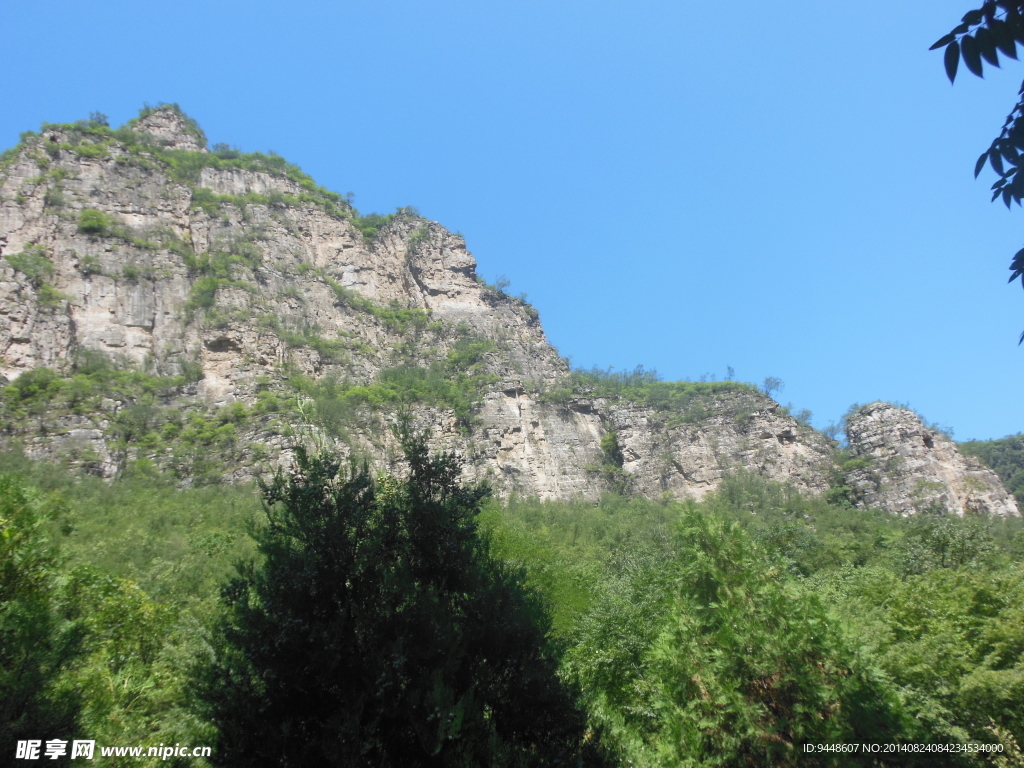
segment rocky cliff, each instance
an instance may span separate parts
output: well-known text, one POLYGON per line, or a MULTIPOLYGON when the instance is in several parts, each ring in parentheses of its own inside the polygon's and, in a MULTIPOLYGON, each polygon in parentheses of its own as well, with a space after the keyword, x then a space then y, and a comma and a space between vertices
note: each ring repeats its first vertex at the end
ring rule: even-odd
POLYGON ((549 498, 594 497, 613 486, 652 496, 698 497, 715 488, 725 473, 741 468, 818 493, 831 483, 835 445, 751 386, 728 382, 705 384, 574 376, 546 339, 534 308, 479 280, 464 240, 407 208, 387 216, 364 216, 278 156, 207 147, 202 131, 175 107, 145 111, 121 130, 91 123, 44 126, 0 158, 0 371, 7 381, 2 406, 4 441, 23 445, 30 455, 65 461, 101 475, 173 471, 180 481, 250 478, 259 469, 287 462, 297 440, 325 441, 379 463, 393 462, 397 447, 388 426, 404 415, 430 431, 435 445, 464 456, 470 477, 489 477, 500 490, 549 498))
POLYGON ((878 507, 902 514, 929 512, 951 513, 961 516, 974 514, 1008 516, 1020 515, 1016 502, 993 471, 985 467, 975 458, 962 455, 953 441, 940 431, 926 427, 913 411, 879 402, 857 409, 846 418, 851 460, 846 465, 846 483, 853 488, 860 505, 878 507))

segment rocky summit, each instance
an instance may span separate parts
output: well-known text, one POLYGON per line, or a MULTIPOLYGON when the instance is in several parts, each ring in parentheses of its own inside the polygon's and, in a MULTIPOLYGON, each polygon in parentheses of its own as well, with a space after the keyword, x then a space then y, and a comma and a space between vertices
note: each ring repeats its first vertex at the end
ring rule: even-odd
POLYGON ((391 427, 404 418, 429 431, 433 446, 462 456, 469 478, 489 479, 498 491, 551 499, 594 498, 608 490, 699 499, 731 472, 748 471, 817 494, 842 486, 856 503, 906 514, 938 508, 957 514, 1018 515, 1016 504, 994 475, 906 410, 875 403, 850 417, 846 452, 752 385, 735 382, 664 382, 641 370, 628 374, 573 372, 548 342, 533 306, 481 280, 463 238, 409 209, 366 217, 279 156, 207 146, 202 130, 175 106, 149 108, 119 130, 97 122, 45 125, 0 158, 0 372, 3 376, 2 441, 34 457, 57 460, 106 477, 127 473, 173 472, 180 482, 242 481, 290 461, 298 443, 322 444, 386 467, 399 455, 391 427))

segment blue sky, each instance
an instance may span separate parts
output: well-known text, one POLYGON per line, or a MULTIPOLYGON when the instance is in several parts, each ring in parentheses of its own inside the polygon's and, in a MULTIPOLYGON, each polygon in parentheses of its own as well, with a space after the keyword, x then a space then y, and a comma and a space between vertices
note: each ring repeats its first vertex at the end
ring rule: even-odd
POLYGON ((777 376, 787 384, 779 398, 812 410, 818 427, 838 419, 852 403, 883 399, 908 403, 964 440, 1024 431, 1024 350, 1015 343, 1024 326, 1024 294, 1006 283, 1010 256, 1024 244, 1024 212, 988 203, 989 174, 973 181, 973 167, 1014 102, 1024 63, 949 86, 939 53, 926 50, 973 5, 945 0, 760 3, 645 2, 299 2, 78 3, 8 3, 0 84, 0 146, 11 146, 21 131, 102 111, 119 125, 146 103, 177 102, 203 126, 211 141, 282 154, 334 191, 354 193, 359 210, 385 212, 407 204, 465 236, 485 279, 506 275, 538 308, 551 342, 577 366, 654 367, 666 378, 722 377, 728 365, 747 382, 777 376))

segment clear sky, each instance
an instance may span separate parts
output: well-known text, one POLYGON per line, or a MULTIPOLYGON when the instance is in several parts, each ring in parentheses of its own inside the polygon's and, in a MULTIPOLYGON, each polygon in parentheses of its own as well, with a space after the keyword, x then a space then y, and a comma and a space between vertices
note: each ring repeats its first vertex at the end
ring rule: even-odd
POLYGON ((838 419, 852 403, 882 399, 908 403, 964 440, 1024 431, 1024 350, 1015 343, 1024 326, 1024 293, 1006 283, 1010 258, 1024 243, 1024 212, 988 203, 991 174, 972 180, 974 161, 998 131, 1024 77, 1024 62, 978 80, 965 72, 953 88, 943 74, 941 54, 926 49, 975 4, 945 0, 888 0, 764 2, 465 0, 270 3, 265 1, 87 2, 6 3, 3 62, 0 68, 0 146, 14 145, 21 131, 102 111, 119 125, 146 103, 177 102, 218 142, 282 154, 332 190, 353 193, 363 213, 409 205, 465 236, 485 279, 504 275, 537 306, 551 342, 577 366, 648 367, 671 379, 722 376, 729 365, 741 380, 783 379, 782 401, 813 410, 818 427, 838 419))

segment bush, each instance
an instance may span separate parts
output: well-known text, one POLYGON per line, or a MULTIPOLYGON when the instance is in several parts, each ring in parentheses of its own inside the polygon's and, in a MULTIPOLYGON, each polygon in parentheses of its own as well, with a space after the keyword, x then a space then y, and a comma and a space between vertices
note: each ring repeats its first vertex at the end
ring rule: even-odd
POLYGON ((39 284, 38 298, 39 306, 49 309, 53 309, 59 306, 62 301, 69 301, 71 297, 52 286, 46 283, 39 284))
POLYGON ((85 209, 80 212, 78 223, 78 230, 83 233, 100 236, 106 234, 111 227, 113 223, 109 217, 101 211, 94 209, 85 209))
POLYGON ((5 389, 5 394, 17 402, 22 403, 50 399, 60 388, 61 378, 59 374, 49 369, 41 367, 24 372, 5 389))
POLYGON ((370 213, 363 216, 356 217, 353 222, 367 244, 372 243, 377 236, 380 230, 394 219, 396 214, 381 215, 374 213, 370 213))
POLYGON ((573 385, 576 392, 587 396, 626 400, 663 410, 676 411, 694 421, 703 417, 716 396, 736 392, 755 392, 756 388, 748 384, 731 381, 715 382, 663 381, 657 372, 638 366, 635 370, 619 372, 597 368, 586 370, 578 369, 573 371, 573 385))
POLYGON ((20 253, 4 256, 11 267, 25 275, 34 285, 38 286, 42 280, 52 274, 54 266, 41 247, 35 246, 26 249, 20 253))

